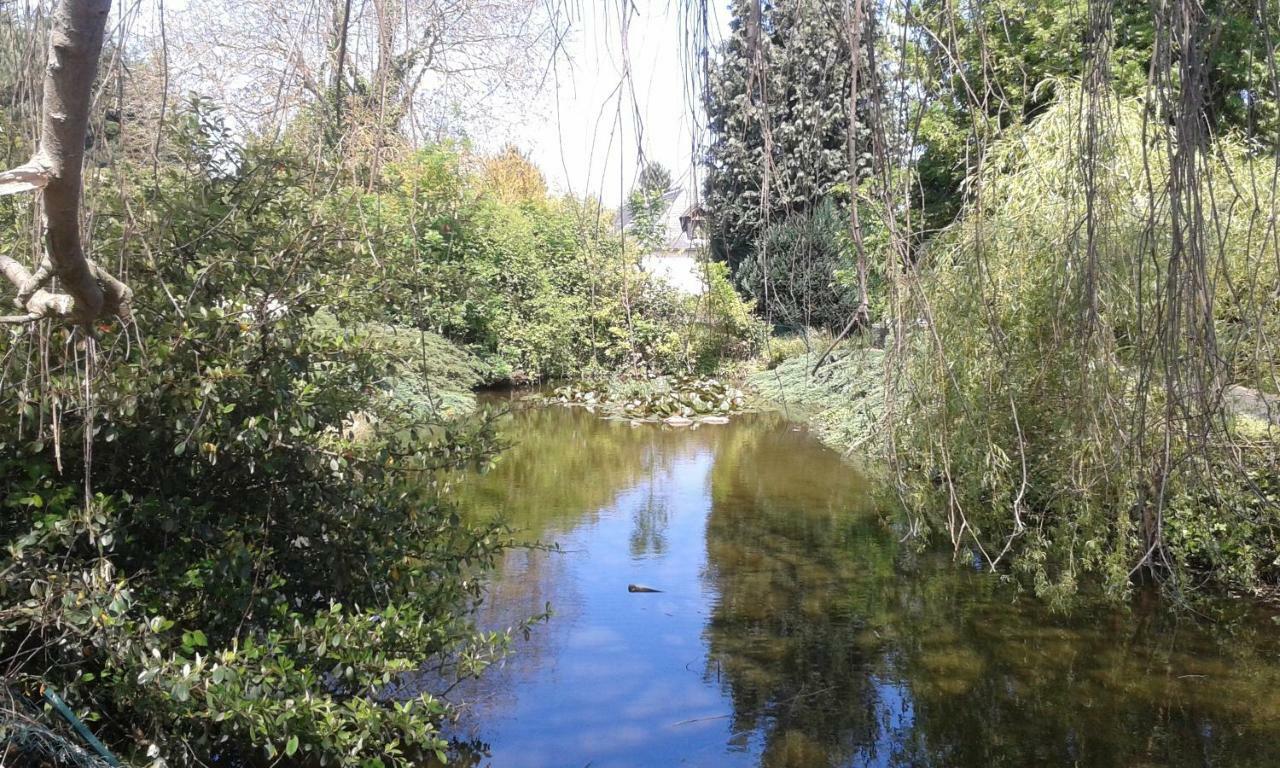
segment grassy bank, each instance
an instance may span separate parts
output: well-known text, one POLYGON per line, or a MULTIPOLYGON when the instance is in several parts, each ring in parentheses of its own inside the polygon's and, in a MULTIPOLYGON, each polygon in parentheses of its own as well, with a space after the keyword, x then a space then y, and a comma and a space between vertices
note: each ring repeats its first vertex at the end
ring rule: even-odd
POLYGON ((880 426, 884 403, 884 351, 856 344, 849 344, 839 347, 815 373, 814 368, 821 351, 817 348, 784 359, 774 367, 747 376, 748 387, 765 403, 781 410, 789 417, 807 423, 821 440, 847 456, 860 455, 871 458, 882 456, 884 448, 880 426))

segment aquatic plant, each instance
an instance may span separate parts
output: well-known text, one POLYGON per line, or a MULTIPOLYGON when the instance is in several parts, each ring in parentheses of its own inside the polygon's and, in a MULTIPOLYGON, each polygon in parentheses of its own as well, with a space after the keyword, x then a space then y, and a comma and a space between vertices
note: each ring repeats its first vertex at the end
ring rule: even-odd
POLYGON ((746 410, 746 398, 742 391, 717 379, 679 376, 659 376, 645 379, 631 379, 595 384, 588 382, 572 384, 560 387, 544 398, 545 402, 561 405, 586 407, 601 412, 604 416, 641 421, 665 421, 675 423, 722 418, 746 410))

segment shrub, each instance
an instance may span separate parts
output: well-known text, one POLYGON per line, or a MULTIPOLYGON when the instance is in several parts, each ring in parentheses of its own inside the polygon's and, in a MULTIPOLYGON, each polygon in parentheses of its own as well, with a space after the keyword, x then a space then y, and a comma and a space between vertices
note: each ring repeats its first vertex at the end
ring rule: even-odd
POLYGON ((379 313, 345 282, 364 251, 331 222, 298 173, 302 165, 287 150, 235 147, 203 130, 209 116, 186 115, 180 137, 191 162, 164 167, 153 188, 111 185, 96 190, 96 246, 102 254, 134 250, 167 256, 131 264, 140 334, 107 330, 93 347, 76 331, 41 326, 7 332, 6 380, 22 382, 4 393, 0 447, 0 535, 8 546, 0 568, 0 652, 8 685, 32 697, 48 685, 68 699, 111 748, 139 765, 272 764, 282 758, 325 766, 409 765, 448 748, 438 729, 451 707, 441 694, 453 679, 477 674, 504 650, 508 635, 477 632, 469 614, 481 596, 477 573, 491 564, 506 540, 501 529, 468 526, 434 493, 434 471, 487 462, 495 443, 484 422, 427 421, 396 406, 388 376, 417 370, 397 342, 365 324, 379 313), (37 383, 11 363, 38 358, 47 374, 37 383), (231 162, 201 163, 197 151, 212 141, 231 162), (340 307, 331 319, 318 312, 328 302, 340 307), (356 436, 358 422, 380 425, 356 436))
POLYGON ((847 243, 847 224, 835 203, 828 197, 810 211, 794 214, 766 228, 752 255, 740 267, 737 279, 749 296, 755 298, 761 311, 773 321, 797 327, 818 327, 839 330, 847 323, 857 305, 856 294, 843 283, 842 274, 852 270, 852 255, 847 243))
POLYGON ((754 315, 754 303, 742 300, 729 279, 727 266, 716 261, 705 264, 706 291, 702 298, 705 319, 698 327, 693 338, 693 359, 696 369, 702 372, 712 372, 727 362, 747 360, 759 352, 768 336, 767 325, 754 315))
POLYGON ((388 168, 385 187, 363 197, 353 212, 335 212, 355 219, 347 226, 363 235, 377 259, 356 264, 365 279, 353 284, 361 303, 381 296, 386 323, 430 330, 496 359, 495 372, 515 380, 572 377, 590 369, 682 369, 687 361, 680 340, 684 310, 680 298, 640 270, 635 256, 613 231, 612 216, 590 203, 548 196, 533 170, 513 152, 480 162, 481 174, 468 171, 471 164, 459 149, 446 145, 422 151, 388 168), (520 179, 518 195, 513 189, 492 187, 495 179, 520 179))

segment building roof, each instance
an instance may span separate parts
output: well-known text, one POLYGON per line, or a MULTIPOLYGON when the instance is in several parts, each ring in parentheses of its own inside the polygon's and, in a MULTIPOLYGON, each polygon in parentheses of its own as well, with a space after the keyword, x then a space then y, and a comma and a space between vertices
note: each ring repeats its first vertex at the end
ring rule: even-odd
MULTIPOLYGON (((626 231, 630 230, 634 221, 634 212, 629 201, 626 201, 622 206, 619 212, 618 221, 618 226, 621 231, 626 231)), ((669 215, 674 203, 682 196, 683 190, 678 186, 674 185, 663 194, 664 209, 665 211, 664 216, 669 215)))
MULTIPOLYGON (((677 251, 699 251, 703 244, 695 237, 690 237, 683 225, 683 220, 703 214, 704 210, 699 202, 697 192, 687 183, 679 183, 674 185, 664 193, 662 198, 665 206, 662 216, 663 232, 663 246, 659 249, 664 252, 677 251)), ((619 229, 624 232, 629 231, 634 223, 634 215, 629 203, 623 205, 619 212, 619 229)))

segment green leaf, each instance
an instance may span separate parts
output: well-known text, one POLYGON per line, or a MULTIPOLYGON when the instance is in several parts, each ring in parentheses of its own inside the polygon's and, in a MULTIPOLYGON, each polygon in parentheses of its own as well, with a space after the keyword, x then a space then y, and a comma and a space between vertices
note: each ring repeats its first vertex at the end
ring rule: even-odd
POLYGON ((285 749, 285 755, 291 757, 297 752, 299 745, 299 740, 297 735, 292 735, 288 740, 285 749))

